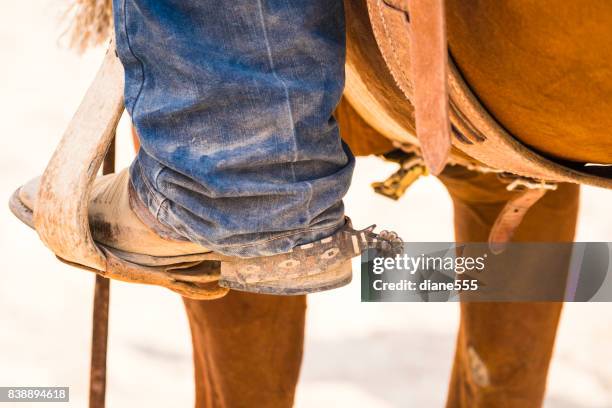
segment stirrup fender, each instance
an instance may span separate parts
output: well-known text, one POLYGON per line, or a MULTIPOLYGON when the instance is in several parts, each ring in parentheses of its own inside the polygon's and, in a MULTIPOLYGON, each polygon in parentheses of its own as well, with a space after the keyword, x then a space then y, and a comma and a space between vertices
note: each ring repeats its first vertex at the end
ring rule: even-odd
POLYGON ((114 42, 111 42, 102 65, 62 138, 42 176, 36 207, 33 216, 34 226, 41 239, 56 255, 69 261, 103 271, 107 269, 106 258, 94 242, 89 228, 88 215, 89 196, 93 182, 103 161, 105 154, 113 139, 117 125, 124 109, 124 81, 123 68, 116 54, 114 42))

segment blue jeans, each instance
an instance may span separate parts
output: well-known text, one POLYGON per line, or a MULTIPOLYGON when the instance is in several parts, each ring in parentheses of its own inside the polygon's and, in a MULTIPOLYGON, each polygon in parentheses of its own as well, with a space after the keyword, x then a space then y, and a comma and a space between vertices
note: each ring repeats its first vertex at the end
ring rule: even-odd
POLYGON ((185 238, 224 254, 248 257, 286 252, 295 246, 331 235, 344 223, 343 197, 349 186, 354 166, 354 157, 340 138, 333 113, 343 90, 345 52, 344 13, 342 0, 241 0, 230 2, 203 0, 114 0, 114 16, 118 54, 125 68, 125 102, 141 141, 141 148, 130 169, 133 192, 169 235, 185 238))

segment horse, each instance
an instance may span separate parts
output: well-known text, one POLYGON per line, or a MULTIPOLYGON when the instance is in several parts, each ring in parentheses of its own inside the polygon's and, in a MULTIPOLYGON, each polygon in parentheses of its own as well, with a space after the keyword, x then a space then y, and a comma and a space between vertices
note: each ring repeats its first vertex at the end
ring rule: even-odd
MULTIPOLYGON (((346 91, 336 113, 343 137, 358 155, 402 152, 419 167, 439 176, 452 194, 457 242, 488 241, 497 252, 509 241, 573 241, 577 214, 579 183, 611 188, 612 137, 609 133, 612 83, 608 43, 612 36, 612 7, 604 3, 579 4, 542 2, 501 1, 464 3, 457 0, 346 0, 347 33, 346 91)), ((266 402, 290 403, 299 371, 305 304, 305 297, 273 298, 211 289, 201 295, 217 301, 185 299, 193 335, 196 370, 197 405, 204 405, 212 398, 211 387, 237 403, 242 395, 271 380, 280 383, 284 392, 266 402), (257 361, 257 344, 269 344, 283 351, 284 361, 257 361), (248 361, 266 374, 247 381, 241 376, 227 376, 225 372, 238 372, 248 361), (260 326, 250 331, 241 325, 250 317, 261 317, 260 326), (273 329, 280 318, 286 335, 280 340, 273 329), (215 370, 222 360, 228 369, 215 370)), ((447 407, 540 407, 562 303, 461 303, 462 313, 447 407)), ((82 37, 89 43, 108 35, 110 1, 83 0, 79 17, 90 25, 76 27, 94 34, 82 37)), ((104 405, 104 344, 92 370, 92 404, 97 407, 104 405)), ((101 261, 82 217, 71 224, 85 241, 94 269, 101 261)), ((95 145, 88 153, 100 163, 115 129, 106 127, 104 146, 95 145)), ((403 179, 378 189, 395 198, 407 184, 403 179)), ((179 291, 185 289, 164 269, 156 279, 179 291)), ((107 122, 116 121, 123 107, 117 102, 106 107, 107 122)), ((130 279, 138 270, 118 270, 110 277, 130 279)), ((122 87, 112 86, 107 89, 118 102, 122 87)), ((108 70, 116 75, 116 62, 110 60, 108 70)), ((82 143, 76 128, 71 142, 82 143)), ((86 196, 87 182, 80 188, 81 198, 86 196)))
MULTIPOLYGON (((411 157, 415 150, 425 157, 429 148, 427 110, 434 106, 418 94, 443 101, 446 111, 436 116, 437 144, 450 143, 446 159, 450 165, 438 176, 448 188, 454 203, 457 242, 489 241, 493 246, 513 241, 571 242, 574 236, 580 183, 612 189, 612 85, 611 50, 607 45, 612 39, 612 5, 604 2, 530 2, 507 0, 491 2, 372 0, 345 1, 347 28, 346 89, 338 113, 342 134, 359 154, 383 154, 398 147, 411 157), (425 61, 438 77, 423 74, 418 67, 425 61), (509 180, 523 184, 523 188, 508 192, 509 180), (439 38, 447 41, 439 53, 439 38), (440 91, 440 77, 446 88, 440 91), (424 50, 423 41, 431 43, 424 50)), ((544 397, 547 373, 562 303, 465 303, 461 304, 460 328, 446 407, 540 407, 544 397)), ((551 279, 559 280, 570 259, 550 266, 551 279)))

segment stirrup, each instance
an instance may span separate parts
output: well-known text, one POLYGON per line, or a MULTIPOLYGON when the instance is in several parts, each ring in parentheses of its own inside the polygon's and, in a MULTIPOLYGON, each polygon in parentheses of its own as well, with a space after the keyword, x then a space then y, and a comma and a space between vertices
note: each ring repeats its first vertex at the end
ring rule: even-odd
POLYGON ((214 252, 182 257, 150 257, 153 262, 146 262, 157 266, 143 266, 121 251, 96 243, 91 234, 88 218, 88 207, 91 188, 99 169, 114 138, 116 127, 124 109, 123 89, 124 85, 123 69, 112 42, 100 69, 68 127, 42 176, 36 206, 32 212, 19 198, 19 190, 11 197, 9 205, 14 214, 25 223, 36 230, 43 243, 53 251, 60 260, 83 269, 89 270, 108 278, 131 282, 164 286, 186 297, 198 299, 212 299, 222 297, 231 289, 262 293, 289 295, 310 293, 342 286, 351 281, 351 259, 373 245, 392 246, 399 240, 395 234, 380 236, 374 233, 372 227, 358 232, 353 229, 349 220, 333 235, 319 241, 297 247, 288 253, 248 259, 224 256, 214 252))

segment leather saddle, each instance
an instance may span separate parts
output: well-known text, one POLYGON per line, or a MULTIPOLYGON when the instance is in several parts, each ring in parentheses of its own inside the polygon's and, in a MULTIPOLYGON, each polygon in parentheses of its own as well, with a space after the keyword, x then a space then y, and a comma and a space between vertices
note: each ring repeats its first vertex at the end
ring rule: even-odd
POLYGON ((417 145, 431 172, 437 175, 446 160, 550 183, 567 182, 612 188, 612 170, 608 167, 591 167, 583 163, 571 163, 539 153, 508 132, 475 95, 448 52, 446 32, 445 0, 358 0, 345 3, 347 18, 347 74, 345 96, 362 117, 382 134, 400 144, 417 145))
MULTIPOLYGON (((345 98, 363 119, 382 135, 393 141, 395 145, 411 153, 418 152, 432 174, 439 174, 447 163, 461 165, 474 170, 499 173, 506 180, 510 180, 509 189, 518 186, 516 195, 501 212, 489 236, 489 241, 494 252, 501 251, 510 239, 529 208, 558 183, 566 182, 612 188, 612 166, 597 166, 558 159, 537 151, 509 132, 483 104, 464 77, 449 52, 447 41, 448 16, 444 0, 358 0, 345 2, 347 18, 347 53, 345 98)), ((472 7, 457 3, 456 7, 472 7)), ((399 169, 409 175, 408 169, 399 169)))

